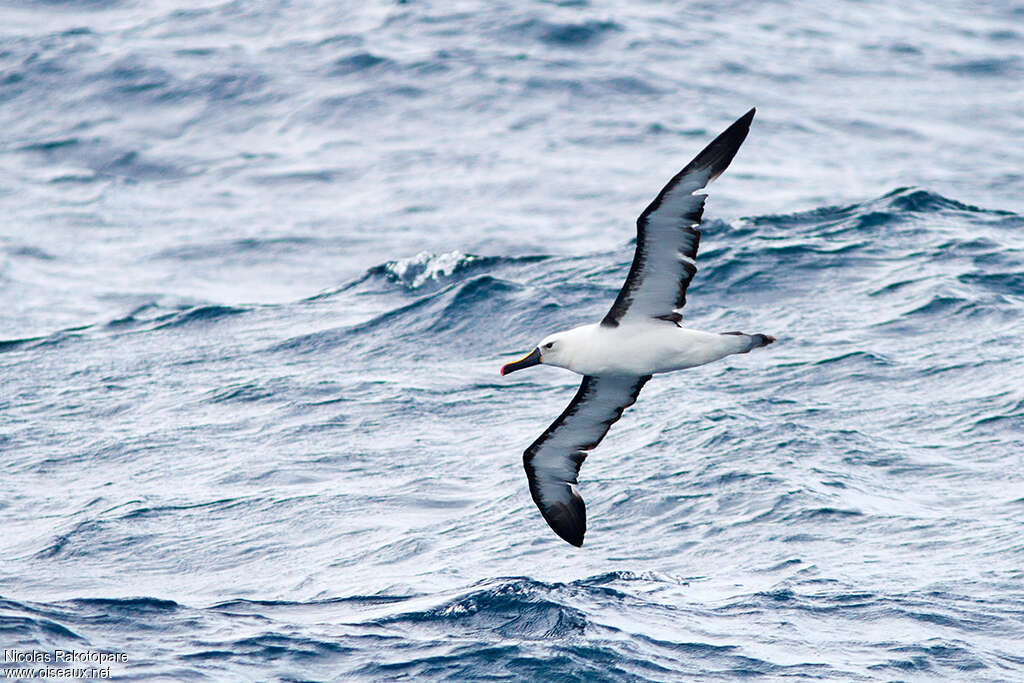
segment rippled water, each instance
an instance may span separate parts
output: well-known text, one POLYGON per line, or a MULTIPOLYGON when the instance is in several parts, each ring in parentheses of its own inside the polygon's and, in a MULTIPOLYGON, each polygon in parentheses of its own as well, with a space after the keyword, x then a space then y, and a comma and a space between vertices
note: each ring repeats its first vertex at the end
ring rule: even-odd
POLYGON ((5 648, 108 650, 127 654, 113 676, 151 680, 509 679, 582 680, 780 679, 1005 681, 1024 678, 1024 368, 1020 355, 1024 288, 1024 147, 1020 146, 1024 11, 1019 5, 726 3, 254 3, 2 2, 0 10, 0 474, 0 640, 5 648), (766 332, 780 339, 772 348, 652 380, 580 473, 591 520, 586 545, 577 551, 552 535, 529 498, 520 453, 569 401, 578 380, 551 367, 499 378, 497 367, 548 333, 603 316, 629 267, 634 216, 710 137, 755 104, 759 115, 733 167, 712 187, 698 272, 685 310, 691 327, 766 332))

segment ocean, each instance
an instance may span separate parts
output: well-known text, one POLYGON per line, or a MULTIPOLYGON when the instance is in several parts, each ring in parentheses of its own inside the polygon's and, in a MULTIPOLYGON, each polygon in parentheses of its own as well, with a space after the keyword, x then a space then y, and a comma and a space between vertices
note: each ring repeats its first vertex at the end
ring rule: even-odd
POLYGON ((1024 681, 1024 174, 1024 5, 1010 2, 587 2, 430 2, 7 0, 0 2, 0 397, 0 672, 15 679, 44 675, 40 658, 62 650, 116 680, 1024 681), (666 182, 721 130, 754 105, 759 110, 738 157, 710 188, 697 271, 683 312, 689 327, 774 334, 777 344, 692 370, 654 377, 580 471, 590 526, 582 549, 561 542, 544 523, 528 492, 521 454, 571 400, 579 377, 547 366, 500 378, 497 370, 552 332, 601 319, 630 268, 636 218, 666 182))

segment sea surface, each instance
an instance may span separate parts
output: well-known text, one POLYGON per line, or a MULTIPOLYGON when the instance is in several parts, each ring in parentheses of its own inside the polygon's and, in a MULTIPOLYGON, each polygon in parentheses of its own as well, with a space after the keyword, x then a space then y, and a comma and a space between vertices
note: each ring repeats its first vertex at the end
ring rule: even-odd
POLYGON ((1024 6, 1018 2, 482 2, 0 0, 0 647, 20 653, 63 651, 124 653, 109 673, 118 681, 494 680, 581 681, 1024 681, 1024 6), (586 462, 580 476, 591 524, 581 550, 560 541, 543 522, 528 493, 521 452, 569 402, 579 378, 548 366, 501 378, 497 369, 551 332, 599 319, 611 304, 631 261, 636 215, 705 143, 753 105, 759 113, 732 167, 711 187, 697 274, 684 313, 689 327, 774 334, 776 345, 689 371, 656 377, 586 462))

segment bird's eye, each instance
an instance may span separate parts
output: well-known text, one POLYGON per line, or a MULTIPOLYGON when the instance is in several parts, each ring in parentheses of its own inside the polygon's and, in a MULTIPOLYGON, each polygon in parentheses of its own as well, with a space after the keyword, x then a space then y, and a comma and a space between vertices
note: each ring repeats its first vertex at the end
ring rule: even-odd
POLYGON ((545 344, 543 346, 544 349, 549 349, 553 348, 554 343, 552 342, 545 344))

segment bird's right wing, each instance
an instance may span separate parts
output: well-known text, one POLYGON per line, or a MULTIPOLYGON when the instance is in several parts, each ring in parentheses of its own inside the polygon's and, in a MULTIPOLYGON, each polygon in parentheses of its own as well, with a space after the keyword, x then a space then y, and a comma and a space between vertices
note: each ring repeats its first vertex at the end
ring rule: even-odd
POLYGON ((701 234, 697 227, 701 222, 706 195, 701 191, 728 167, 748 133, 755 111, 751 109, 715 139, 682 170, 670 180, 637 220, 637 237, 634 257, 628 276, 613 305, 602 321, 601 325, 615 327, 624 319, 640 319, 661 318, 677 322, 682 319, 676 310, 685 306, 687 288, 696 271, 696 258, 701 234))
POLYGON ((524 453, 524 466, 528 477, 531 494, 546 521, 561 538, 576 546, 581 546, 586 528, 586 512, 584 503, 577 490, 577 475, 588 450, 595 448, 626 408, 633 404, 645 383, 650 379, 650 375, 638 377, 622 376, 585 376, 577 393, 567 408, 524 453))

